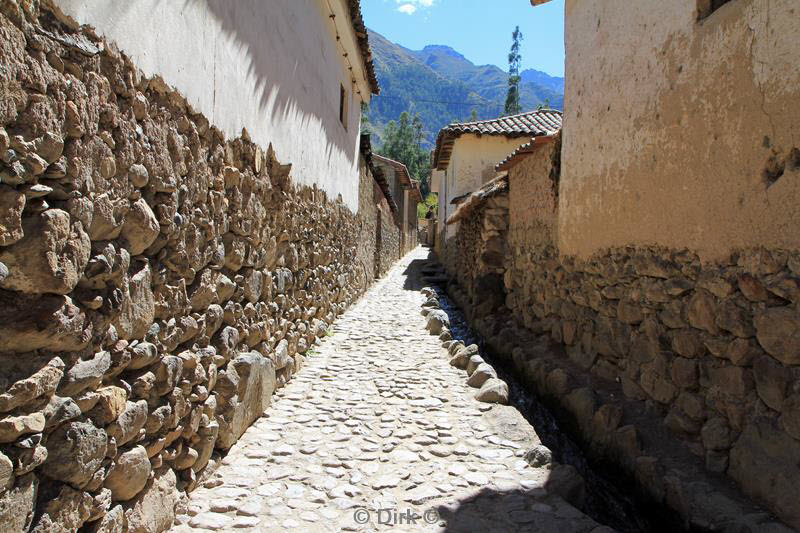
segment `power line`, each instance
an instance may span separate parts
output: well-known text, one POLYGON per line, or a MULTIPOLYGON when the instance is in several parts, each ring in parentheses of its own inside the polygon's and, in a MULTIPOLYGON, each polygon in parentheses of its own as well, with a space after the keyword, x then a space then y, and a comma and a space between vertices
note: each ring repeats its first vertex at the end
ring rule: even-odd
POLYGON ((384 98, 398 100, 408 101, 414 103, 430 103, 450 105, 461 105, 477 107, 503 107, 503 105, 499 103, 482 103, 460 102, 444 101, 440 100, 418 99, 405 98, 381 94, 379 95, 373 95, 372 100, 384 98))

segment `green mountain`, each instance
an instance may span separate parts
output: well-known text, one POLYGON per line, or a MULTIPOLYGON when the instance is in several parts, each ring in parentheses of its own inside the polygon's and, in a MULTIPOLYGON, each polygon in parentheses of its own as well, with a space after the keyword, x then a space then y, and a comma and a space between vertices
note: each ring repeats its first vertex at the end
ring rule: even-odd
MULTIPOLYGON (((502 116, 506 97, 508 74, 494 65, 477 66, 448 46, 430 45, 419 51, 413 51, 391 42, 370 29, 369 38, 382 95, 373 97, 368 114, 369 126, 376 144, 380 144, 386 124, 391 120, 396 120, 403 111, 419 113, 424 125, 424 143, 432 148, 438 131, 449 123, 470 120, 474 112, 479 120, 502 116)), ((552 108, 561 109, 563 105, 563 78, 555 78, 534 70, 527 70, 521 74, 521 102, 524 110, 532 110, 549 103, 552 108)))

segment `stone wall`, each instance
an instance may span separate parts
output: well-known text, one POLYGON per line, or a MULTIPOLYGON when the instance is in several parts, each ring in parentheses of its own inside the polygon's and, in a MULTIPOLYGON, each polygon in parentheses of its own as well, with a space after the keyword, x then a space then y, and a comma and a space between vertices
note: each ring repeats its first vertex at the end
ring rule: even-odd
POLYGON ((0 369, 0 531, 161 531, 170 526, 180 491, 191 490, 210 474, 219 458, 268 405, 274 389, 282 386, 303 363, 304 353, 364 288, 370 274, 361 237, 375 231, 372 215, 361 218, 317 189, 293 186, 289 165, 279 164, 273 151, 253 144, 247 134, 229 141, 202 115, 194 112, 182 97, 158 80, 145 78, 128 59, 89 30, 71 31, 31 1, 24 12, 12 1, 0 6, 0 369))
POLYGON ((359 221, 360 227, 356 252, 357 263, 362 270, 365 286, 378 276, 376 261, 377 247, 377 234, 378 206, 375 201, 375 196, 379 190, 366 162, 362 156, 359 167, 360 180, 359 197, 359 221))
POLYGON ((379 276, 383 276, 400 256, 400 238, 401 232, 400 227, 396 222, 395 215, 390 209, 384 200, 379 206, 377 225, 378 225, 379 236, 377 250, 375 258, 376 272, 379 276))
POLYGON ((800 481, 800 373, 800 253, 758 250, 744 251, 719 264, 704 265, 690 252, 648 248, 613 249, 586 262, 556 256, 552 247, 523 249, 512 258, 511 313, 533 332, 546 333, 566 346, 566 355, 581 368, 607 380, 619 383, 626 398, 644 401, 664 417, 664 424, 704 460, 707 470, 728 474, 749 494, 792 524, 800 527, 800 517, 792 487, 800 481))
POLYGON ((419 228, 417 216, 417 207, 418 203, 412 196, 410 192, 407 192, 409 199, 406 206, 407 214, 407 222, 406 237, 404 241, 405 247, 403 254, 404 255, 414 249, 419 245, 419 228))
POLYGON ((481 189, 461 206, 454 216, 458 218, 456 222, 459 226, 456 235, 451 241, 452 245, 448 248, 450 260, 446 267, 447 272, 456 280, 457 286, 453 287, 453 297, 463 309, 470 320, 485 316, 495 311, 504 304, 503 280, 507 253, 508 213, 509 200, 507 182, 503 181, 499 185, 495 183, 481 189))
MULTIPOLYGON (((800 527, 800 518, 793 489, 800 481, 800 311, 800 252, 757 249, 740 250, 723 261, 705 264, 693 252, 654 247, 629 247, 606 250, 586 260, 560 255, 555 247, 558 210, 558 142, 538 149, 509 171, 509 245, 503 263, 505 305, 481 295, 478 275, 485 267, 477 251, 488 217, 481 206, 460 221, 448 271, 457 283, 447 288, 499 356, 512 364, 522 379, 572 418, 577 433, 596 457, 613 462, 634 477, 650 497, 675 509, 689 523, 699 525, 717 513, 717 522, 742 523, 742 514, 723 514, 697 487, 723 472, 736 481, 745 493, 795 527, 800 527), (684 449, 687 457, 674 459, 684 449), (661 443, 672 442, 668 451, 661 443)), ((730 503, 729 509, 746 508, 746 503, 730 503)), ((739 502, 735 494, 727 494, 728 502, 739 502)))

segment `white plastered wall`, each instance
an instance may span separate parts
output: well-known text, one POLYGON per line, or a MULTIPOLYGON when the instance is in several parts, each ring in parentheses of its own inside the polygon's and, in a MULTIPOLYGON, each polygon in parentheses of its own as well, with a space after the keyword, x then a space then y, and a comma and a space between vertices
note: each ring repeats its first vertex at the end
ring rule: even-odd
POLYGON ((358 155, 361 99, 368 101, 370 92, 345 0, 50 0, 63 14, 82 24, 89 25, 127 54, 146 76, 159 76, 184 95, 195 110, 202 113, 229 138, 238 136, 245 127, 254 141, 266 147, 272 143, 279 161, 293 164, 291 177, 297 184, 316 185, 334 199, 339 195, 352 211, 358 211, 358 155), (348 89, 347 128, 339 121, 340 85, 348 89), (348 58, 344 59, 342 46, 347 50, 348 58), (337 44, 336 28, 342 38, 337 44))

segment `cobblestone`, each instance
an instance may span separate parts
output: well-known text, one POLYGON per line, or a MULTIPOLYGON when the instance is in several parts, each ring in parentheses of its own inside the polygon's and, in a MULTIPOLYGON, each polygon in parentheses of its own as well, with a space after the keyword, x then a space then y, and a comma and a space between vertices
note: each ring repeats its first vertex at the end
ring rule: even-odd
POLYGON ((543 487, 550 473, 550 465, 534 468, 525 459, 526 452, 541 443, 533 429, 512 406, 482 404, 474 399, 475 389, 467 385, 465 373, 447 364, 449 357, 436 336, 429 335, 419 309, 425 299, 420 293, 418 271, 427 253, 421 247, 404 258, 356 304, 336 321, 332 332, 307 357, 305 366, 285 387, 277 391, 269 409, 231 449, 211 479, 192 493, 172 531, 176 533, 210 530, 259 531, 532 531, 595 532, 608 531, 554 494, 548 494, 543 487), (415 524, 404 520, 417 515, 415 524))

